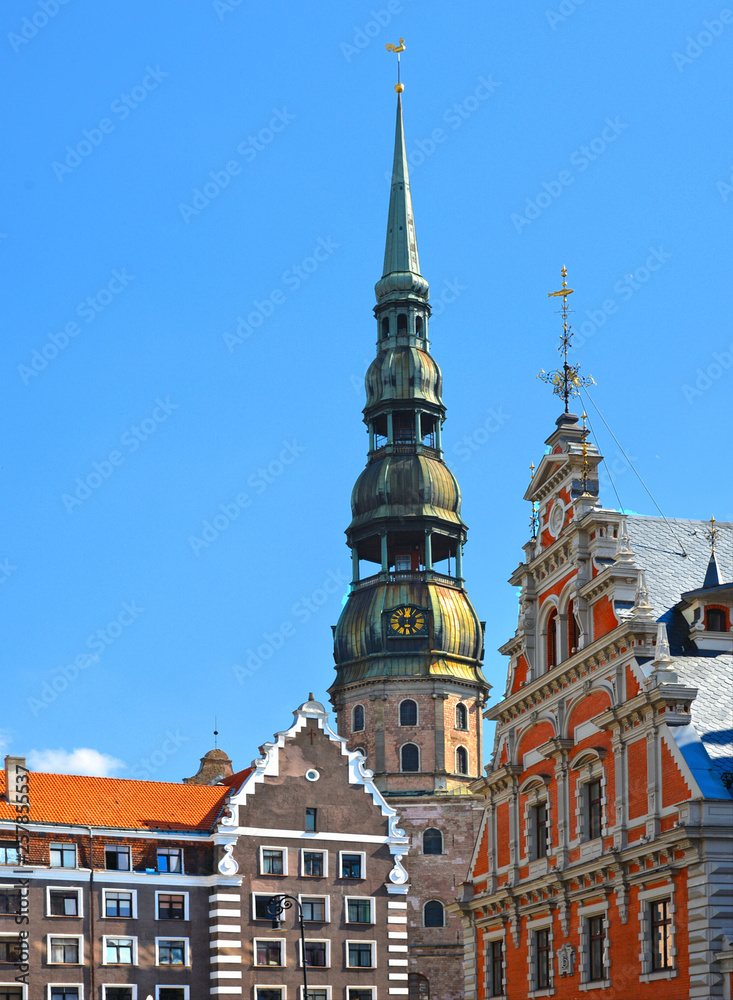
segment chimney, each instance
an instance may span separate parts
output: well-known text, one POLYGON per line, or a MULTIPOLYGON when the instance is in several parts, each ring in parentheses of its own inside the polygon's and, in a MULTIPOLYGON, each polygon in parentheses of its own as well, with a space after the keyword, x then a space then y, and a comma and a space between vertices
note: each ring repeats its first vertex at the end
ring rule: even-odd
POLYGON ((19 789, 16 783, 16 776, 20 774, 24 780, 28 773, 24 770, 18 772, 18 767, 25 769, 26 765, 26 761, 25 757, 6 755, 4 759, 5 769, 6 793, 6 799, 12 806, 17 803, 19 795, 27 793, 24 790, 27 781, 18 779, 19 789))

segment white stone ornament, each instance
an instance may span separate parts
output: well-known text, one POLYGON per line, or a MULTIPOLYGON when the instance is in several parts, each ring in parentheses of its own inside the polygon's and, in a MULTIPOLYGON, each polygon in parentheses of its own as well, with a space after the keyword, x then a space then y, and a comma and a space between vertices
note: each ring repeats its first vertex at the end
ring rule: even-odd
POLYGON ((238 864, 234 859, 232 855, 236 841, 232 841, 224 846, 224 854, 218 864, 218 870, 222 875, 231 876, 236 875, 239 869, 238 864))
POLYGON ((575 951, 572 945, 566 943, 557 951, 558 969, 560 976, 573 976, 574 972, 575 955, 575 951))
POLYGON ((390 872, 388 877, 391 882, 396 885, 404 885, 408 879, 408 874, 401 862, 402 855, 396 855, 394 867, 390 872))

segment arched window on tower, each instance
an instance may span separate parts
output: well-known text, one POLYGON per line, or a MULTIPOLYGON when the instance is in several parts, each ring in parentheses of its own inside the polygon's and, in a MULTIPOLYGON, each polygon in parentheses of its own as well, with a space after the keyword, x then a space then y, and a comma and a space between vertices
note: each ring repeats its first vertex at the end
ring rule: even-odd
POLYGON ((443 927, 445 923, 444 908, 442 903, 437 900, 430 900, 424 905, 423 914, 423 925, 426 927, 443 927))
POLYGON ((416 973, 409 973, 408 982, 409 995, 408 1000, 429 1000, 430 996, 428 979, 423 975, 416 973))
POLYGON ((443 839, 441 831, 435 828, 427 828, 423 834, 423 854, 428 854, 439 855, 443 853, 443 839))
POLYGON ((546 633, 547 647, 546 655, 547 657, 547 668, 548 670, 555 666, 557 662, 558 647, 557 624, 557 610, 553 609, 547 621, 547 635, 546 633))
POLYGON ((352 732, 360 731, 364 729, 364 724, 365 718, 364 713, 364 709, 362 705, 356 705, 352 711, 352 732))
POLYGON ((416 726, 418 722, 418 716, 417 703, 411 699, 405 699, 400 703, 399 710, 399 722, 400 726, 416 726))
POLYGON ((416 335, 420 337, 423 335, 423 318, 418 315, 415 319, 415 323, 416 335))
POLYGON ((407 331, 407 314, 399 314, 397 320, 397 335, 406 335, 407 331))
POLYGON ((455 714, 455 728, 461 730, 468 730, 468 714, 466 705, 461 702, 456 705, 455 714))
POLYGON ((381 328, 381 332, 382 338, 387 338, 389 335, 389 318, 386 317, 382 319, 381 328))
POLYGON ((401 770, 404 772, 419 772, 419 749, 415 744, 407 743, 402 746, 401 751, 401 770))
POLYGON ((717 632, 725 632, 725 614, 721 609, 711 608, 706 610, 706 631, 717 632))
POLYGON ((463 775, 468 775, 468 753, 465 747, 459 746, 456 750, 456 773, 463 775))

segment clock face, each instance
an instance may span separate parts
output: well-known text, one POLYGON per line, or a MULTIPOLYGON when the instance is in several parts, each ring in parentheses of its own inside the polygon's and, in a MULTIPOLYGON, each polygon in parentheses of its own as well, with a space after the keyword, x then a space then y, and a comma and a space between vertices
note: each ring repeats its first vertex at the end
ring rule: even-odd
POLYGON ((424 632, 426 627, 426 617, 424 612, 417 608, 409 606, 403 606, 395 609, 390 616, 389 621, 389 629, 390 635, 409 636, 424 632))

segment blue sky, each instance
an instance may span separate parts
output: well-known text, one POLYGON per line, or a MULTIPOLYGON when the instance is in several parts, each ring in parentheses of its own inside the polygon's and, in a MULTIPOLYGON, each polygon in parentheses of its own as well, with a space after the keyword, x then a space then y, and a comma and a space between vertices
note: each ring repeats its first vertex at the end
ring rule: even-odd
MULTIPOLYGON (((333 677, 331 637, 351 565, 344 541, 351 487, 366 458, 362 374, 374 353, 373 286, 381 272, 394 125, 394 59, 383 46, 404 36, 405 123, 422 270, 432 285, 432 349, 444 373, 446 458, 460 480, 470 533, 463 561, 471 597, 487 628, 487 676, 501 697, 506 665, 494 649, 515 631, 516 595, 506 583, 528 536, 528 507, 521 497, 560 407, 536 373, 555 366, 559 320, 547 295, 568 266, 579 364, 596 379, 595 402, 668 516, 733 518, 729 449, 733 354, 731 258, 733 203, 730 84, 733 18, 716 5, 633 5, 630 0, 497 4, 391 0, 390 4, 129 1, 122 6, 48 0, 4 5, 0 38, 4 84, 4 209, 0 221, 3 286, 3 526, 0 552, 4 685, 0 727, 7 748, 54 767, 79 747, 73 766, 173 781, 194 772, 218 718, 221 746, 243 767, 311 690, 322 699, 333 677)), ((626 509, 656 511, 593 409, 593 425, 626 509)), ((618 506, 604 474, 601 499, 618 506)))

